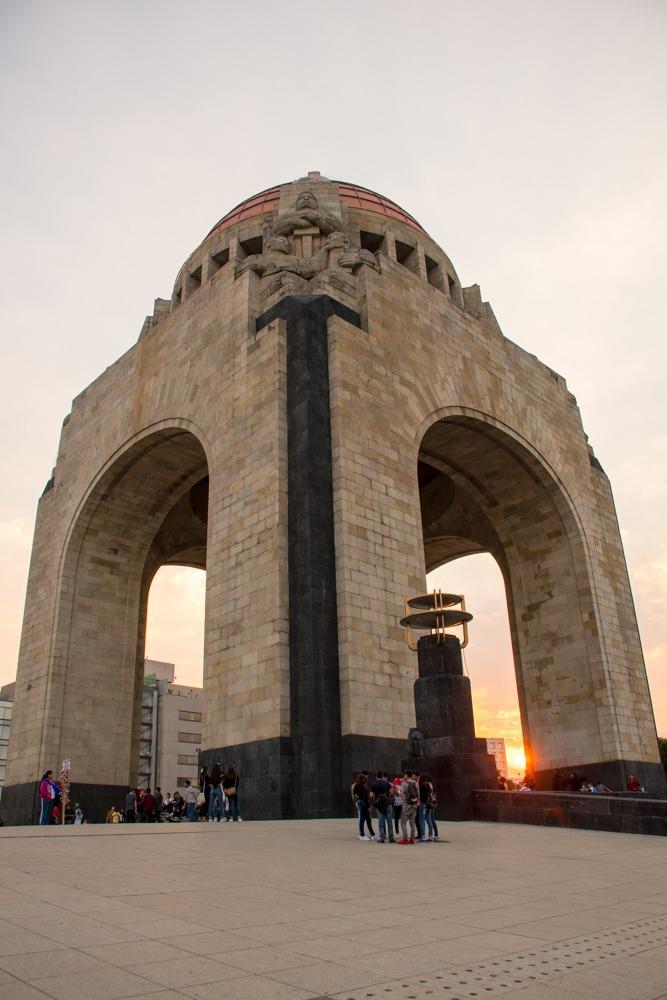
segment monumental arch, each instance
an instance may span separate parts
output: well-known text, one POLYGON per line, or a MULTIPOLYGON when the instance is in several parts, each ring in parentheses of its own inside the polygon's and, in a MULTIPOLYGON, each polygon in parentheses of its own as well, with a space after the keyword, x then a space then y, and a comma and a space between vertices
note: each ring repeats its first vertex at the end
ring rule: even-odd
POLYGON ((78 796, 107 809, 136 777, 147 595, 155 571, 166 563, 206 567, 203 763, 236 762, 243 776, 243 808, 255 816, 327 816, 346 810, 346 790, 354 770, 398 766, 414 716, 415 661, 399 625, 405 596, 425 592, 425 572, 466 553, 486 551, 495 556, 505 581, 523 729, 529 761, 544 785, 554 768, 579 770, 619 788, 630 770, 654 791, 664 783, 638 630, 610 484, 584 433, 577 404, 563 377, 504 336, 477 285, 463 289, 452 262, 416 220, 391 200, 353 184, 333 182, 315 173, 249 198, 219 221, 181 268, 170 300, 157 299, 136 344, 76 398, 64 422, 56 466, 39 503, 20 654, 4 813, 29 822, 36 777, 69 756, 78 796))

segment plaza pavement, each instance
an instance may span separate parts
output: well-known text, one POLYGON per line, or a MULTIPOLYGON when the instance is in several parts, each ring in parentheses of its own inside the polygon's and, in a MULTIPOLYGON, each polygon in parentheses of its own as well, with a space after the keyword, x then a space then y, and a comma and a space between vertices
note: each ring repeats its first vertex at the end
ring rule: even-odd
POLYGON ((337 1000, 420 1000, 424 998, 538 1000, 651 1000, 667 996, 667 845, 663 838, 478 823, 440 825, 444 843, 408 847, 357 841, 352 820, 112 827, 6 828, 0 831, 0 1000, 114 1000, 118 998, 219 1000, 292 1000, 333 997, 337 1000))

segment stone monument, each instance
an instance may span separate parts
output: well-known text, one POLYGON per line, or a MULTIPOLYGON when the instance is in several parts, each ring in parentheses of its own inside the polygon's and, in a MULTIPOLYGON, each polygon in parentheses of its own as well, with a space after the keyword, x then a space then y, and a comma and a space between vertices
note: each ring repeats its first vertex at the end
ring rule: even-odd
POLYGON ((158 299, 135 344, 77 397, 63 423, 57 462, 39 502, 21 645, 3 807, 5 821, 32 821, 36 778, 68 757, 72 763, 73 794, 91 816, 118 801, 137 776, 147 599, 152 579, 163 564, 194 566, 207 569, 203 683, 206 697, 201 763, 234 762, 242 774, 241 805, 247 816, 331 816, 349 811, 349 784, 356 769, 398 769, 415 716, 412 688, 417 668, 397 620, 404 595, 424 592, 426 571, 470 552, 488 551, 496 558, 505 581, 526 750, 538 780, 548 784, 553 768, 574 769, 619 788, 630 770, 652 791, 665 787, 642 653, 609 481, 586 438, 576 403, 563 378, 503 335, 478 286, 462 287, 450 258, 407 211, 373 190, 312 174, 249 197, 220 220, 180 268, 170 299, 158 299))

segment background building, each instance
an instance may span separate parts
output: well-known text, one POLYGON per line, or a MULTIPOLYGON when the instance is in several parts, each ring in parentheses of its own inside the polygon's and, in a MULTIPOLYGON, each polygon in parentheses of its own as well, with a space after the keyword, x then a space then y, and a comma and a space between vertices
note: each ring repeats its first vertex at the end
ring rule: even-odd
POLYGON ((12 717, 15 681, 0 688, 0 798, 5 780, 5 774, 12 717))
POLYGON ((158 786, 165 792, 185 787, 186 781, 198 783, 198 755, 202 742, 203 689, 174 683, 175 664, 146 659, 144 670, 144 688, 141 719, 138 777, 138 785, 145 788, 158 786))
POLYGON ((494 756, 497 770, 500 774, 506 777, 508 776, 506 751, 505 746, 505 740, 502 738, 487 738, 486 741, 488 752, 494 756))

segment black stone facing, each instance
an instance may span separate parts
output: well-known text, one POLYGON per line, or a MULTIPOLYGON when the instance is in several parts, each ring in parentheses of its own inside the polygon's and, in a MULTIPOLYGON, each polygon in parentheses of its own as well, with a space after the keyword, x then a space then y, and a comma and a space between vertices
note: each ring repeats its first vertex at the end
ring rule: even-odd
MULTIPOLYGON (((561 776, 565 780, 570 772, 574 772, 581 778, 595 784, 603 783, 614 792, 626 791, 628 775, 632 774, 636 776, 647 793, 657 798, 667 798, 667 777, 662 763, 649 764, 641 762, 615 760, 604 762, 595 762, 559 768, 561 776)), ((538 790, 551 791, 554 770, 543 770, 535 773, 538 790)))
POLYGON ((350 790, 352 783, 360 772, 367 771, 373 778, 378 770, 386 771, 390 779, 403 773, 402 761, 407 749, 407 740, 348 734, 341 737, 343 788, 343 794, 338 815, 350 815, 354 813, 350 790))
POLYGON ((299 818, 294 793, 295 762, 292 741, 286 736, 201 751, 199 755, 199 766, 211 769, 217 762, 226 767, 233 764, 240 776, 238 803, 241 816, 245 819, 280 819, 299 818))
MULTIPOLYGON (((81 806, 86 821, 93 823, 104 822, 111 806, 115 805, 120 809, 124 809, 126 796, 129 789, 129 785, 106 785, 72 782, 70 786, 70 803, 78 802, 81 806)), ((39 798, 39 781, 6 786, 3 790, 0 802, 0 814, 5 825, 30 825, 38 822, 41 805, 39 798)))
POLYGON ((473 790, 496 787, 496 771, 494 759, 488 752, 485 741, 475 737, 470 681, 463 673, 462 655, 459 639, 455 636, 425 635, 417 641, 419 678, 414 683, 416 727, 423 735, 423 755, 406 757, 402 767, 430 776, 438 797, 438 818, 457 821, 473 819, 473 790))
POLYGON ((287 331, 288 516, 289 614, 291 740, 295 766, 291 781, 291 814, 311 818, 340 815, 342 800, 340 694, 338 648, 328 350, 328 317, 335 315, 360 328, 361 316, 327 295, 287 296, 256 320, 258 331, 277 318, 285 319, 287 331))
POLYGON ((464 676, 460 643, 456 636, 448 635, 442 637, 427 634, 418 640, 418 664, 419 676, 414 685, 416 727, 426 740, 440 737, 475 738, 471 691, 469 678, 464 676))
POLYGON ((39 781, 4 786, 2 790, 2 796, 0 800, 0 815, 5 826, 22 825, 30 825, 36 823, 39 815, 40 807, 38 788, 39 788, 39 781))
POLYGON ((476 790, 473 795, 474 818, 481 821, 502 822, 631 833, 639 833, 667 836, 667 800, 646 797, 636 798, 621 795, 609 796, 598 793, 516 792, 486 790, 476 790))

